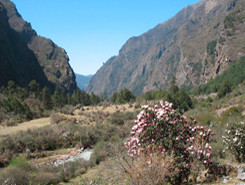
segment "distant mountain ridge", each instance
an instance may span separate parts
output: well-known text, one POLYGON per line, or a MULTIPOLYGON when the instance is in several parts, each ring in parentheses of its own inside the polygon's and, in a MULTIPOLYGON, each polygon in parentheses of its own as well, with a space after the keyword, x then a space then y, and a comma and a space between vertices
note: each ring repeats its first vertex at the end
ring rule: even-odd
MULTIPOLYGON (((27 44, 29 49, 32 50, 36 58, 43 70, 46 77, 51 83, 59 85, 62 88, 69 92, 71 92, 77 88, 75 79, 75 75, 69 63, 69 59, 64 49, 59 47, 51 40, 37 35, 36 31, 32 29, 31 24, 22 19, 21 15, 18 12, 15 6, 11 1, 7 0, 0 0, 0 1, 7 11, 9 26, 21 35, 23 40, 27 44)), ((35 70, 30 73, 35 73, 35 70)))
POLYGON ((75 73, 76 77, 77 86, 82 90, 85 90, 90 80, 93 75, 83 75, 75 73))
POLYGON ((132 37, 124 44, 119 52, 119 55, 111 58, 103 65, 91 79, 86 89, 87 92, 93 92, 97 94, 105 92, 111 94, 115 91, 126 87, 136 93, 140 93, 161 88, 167 88, 170 80, 172 76, 176 76, 178 85, 190 89, 207 82, 227 69, 230 63, 234 62, 245 55, 244 14, 244 9, 245 5, 243 0, 203 0, 195 4, 186 7, 168 21, 161 23, 154 28, 143 34, 137 37, 132 37), (235 13, 232 19, 228 19, 232 27, 227 26, 226 20, 228 16, 235 13))

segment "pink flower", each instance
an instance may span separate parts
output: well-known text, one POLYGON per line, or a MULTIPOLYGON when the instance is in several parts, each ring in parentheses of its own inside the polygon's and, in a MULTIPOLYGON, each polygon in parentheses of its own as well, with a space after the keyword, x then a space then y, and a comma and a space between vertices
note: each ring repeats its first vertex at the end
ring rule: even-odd
POLYGON ((208 153, 205 155, 209 158, 211 154, 209 153, 208 153))
POLYGON ((207 143, 206 142, 205 148, 208 148, 209 144, 207 143))
POLYGON ((145 109, 146 109, 150 106, 147 105, 144 105, 140 108, 145 109))

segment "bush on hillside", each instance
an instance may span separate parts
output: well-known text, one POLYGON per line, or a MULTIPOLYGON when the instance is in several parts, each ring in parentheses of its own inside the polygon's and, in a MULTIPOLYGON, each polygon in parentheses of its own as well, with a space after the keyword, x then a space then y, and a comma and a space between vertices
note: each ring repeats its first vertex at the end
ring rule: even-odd
POLYGON ((229 126, 225 132, 225 135, 221 136, 223 137, 223 142, 226 146, 226 150, 228 150, 233 154, 234 154, 236 159, 239 163, 244 162, 245 162, 245 126, 244 122, 239 122, 241 123, 234 123, 229 126))
MULTIPOLYGON (((125 146, 128 150, 128 154, 132 157, 136 158, 141 154, 149 156, 159 155, 163 157, 169 156, 176 161, 173 166, 179 171, 174 174, 175 178, 167 177, 166 178, 171 180, 171 184, 177 184, 182 182, 185 178, 188 182, 188 178, 191 173, 194 166, 193 163, 197 164, 200 161, 205 166, 212 162, 211 157, 212 149, 210 145, 214 139, 210 138, 212 134, 211 129, 206 129, 202 126, 195 126, 196 122, 195 120, 188 121, 186 117, 182 115, 177 111, 172 108, 172 103, 165 102, 165 105, 161 100, 159 108, 157 104, 153 107, 143 106, 141 111, 137 117, 136 123, 131 132, 132 135, 125 144, 125 146)), ((195 178, 199 174, 194 174, 195 178)), ((192 171, 195 173, 199 171, 192 171)))

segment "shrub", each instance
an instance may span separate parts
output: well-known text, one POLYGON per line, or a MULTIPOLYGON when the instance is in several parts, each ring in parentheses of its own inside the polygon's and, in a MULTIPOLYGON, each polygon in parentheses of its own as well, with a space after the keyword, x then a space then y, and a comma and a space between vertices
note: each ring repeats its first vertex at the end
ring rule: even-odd
POLYGON ((101 161, 102 161, 107 157, 108 153, 106 149, 106 142, 104 141, 99 141, 95 146, 93 152, 91 156, 91 162, 93 162, 98 165, 101 161))
POLYGON ((128 150, 129 155, 135 158, 141 153, 147 152, 151 156, 155 155, 155 154, 164 156, 168 155, 173 157, 176 161, 174 164, 175 168, 179 169, 179 174, 176 174, 174 181, 170 182, 174 184, 181 182, 184 178, 188 180, 191 170, 191 164, 197 161, 201 161, 203 165, 207 166, 209 163, 214 162, 210 159, 212 150, 210 144, 213 140, 211 137, 212 134, 211 129, 206 130, 203 126, 194 126, 196 123, 195 119, 188 121, 186 117, 182 115, 177 111, 172 108, 172 103, 165 102, 165 106, 161 100, 159 109, 157 104, 153 107, 146 106, 142 106, 143 109, 136 118, 139 118, 135 121, 136 125, 132 129, 131 133, 132 135, 125 144, 125 146, 128 150))
POLYGON ((237 107, 231 107, 231 108, 227 110, 221 118, 221 120, 223 124, 226 123, 233 122, 235 121, 233 120, 238 121, 242 119, 242 112, 241 108, 237 107))
POLYGON ((28 169, 29 164, 27 160, 25 158, 21 157, 17 157, 13 159, 12 159, 9 164, 10 167, 17 167, 26 168, 27 167, 28 169))
POLYGON ((64 114, 73 115, 74 115, 73 112, 75 110, 74 106, 70 105, 65 105, 65 106, 61 108, 60 112, 64 114))
POLYGON ((211 55, 214 53, 217 42, 217 40, 214 40, 210 42, 207 44, 207 52, 210 56, 211 55))
POLYGON ((7 170, 6 171, 0 172, 0 184, 4 184, 7 185, 11 184, 20 185, 29 184, 31 180, 31 174, 19 168, 11 168, 7 170))
POLYGON ((231 92, 232 92, 232 82, 231 84, 230 80, 225 80, 222 84, 217 94, 218 99, 219 98, 223 97, 227 94, 231 92))
POLYGON ((63 120, 65 118, 61 118, 63 117, 58 113, 52 113, 50 116, 50 124, 57 124, 63 120))
POLYGON ((235 155, 237 161, 240 163, 245 161, 245 127, 244 122, 239 122, 241 123, 235 123, 230 126, 229 125, 226 131, 225 130, 225 135, 221 136, 223 137, 223 142, 226 146, 226 150, 230 150, 231 153, 235 155))
POLYGON ((138 185, 147 184, 155 185, 162 184, 166 184, 174 180, 176 176, 174 175, 179 174, 179 169, 175 167, 175 159, 171 158, 171 156, 167 155, 163 157, 158 155, 148 156, 144 155, 140 155, 137 159, 130 162, 130 167, 129 169, 127 165, 125 169, 128 171, 129 175, 130 173, 129 183, 132 184, 138 185))
POLYGON ((46 172, 44 173, 40 173, 36 175, 34 180, 31 182, 33 183, 30 182, 31 185, 32 183, 34 184, 59 184, 57 183, 61 182, 61 178, 57 177, 59 176, 54 173, 50 173, 46 172))

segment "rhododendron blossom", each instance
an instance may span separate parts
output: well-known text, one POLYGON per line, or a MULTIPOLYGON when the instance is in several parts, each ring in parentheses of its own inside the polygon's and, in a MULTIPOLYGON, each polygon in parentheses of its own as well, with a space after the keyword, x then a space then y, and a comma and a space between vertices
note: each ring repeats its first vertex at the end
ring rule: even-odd
POLYGON ((142 111, 138 115, 134 125, 131 133, 132 135, 125 144, 129 155, 135 157, 142 153, 149 155, 159 154, 160 155, 170 155, 177 159, 176 164, 181 171, 181 173, 189 174, 191 169, 191 163, 196 159, 200 160, 206 165, 211 161, 210 159, 212 151, 210 144, 213 140, 211 137, 212 133, 210 129, 206 129, 202 126, 196 126, 196 121, 192 120, 188 121, 188 119, 177 111, 172 108, 173 104, 172 103, 160 101, 160 105, 156 105, 151 107, 147 105, 142 106, 142 111))
MULTIPOLYGON (((244 150, 245 142, 245 127, 244 122, 239 122, 241 123, 235 123, 230 126, 229 129, 225 130, 225 134, 226 135, 222 136, 223 140, 223 142, 226 146, 226 149, 230 150, 235 156, 238 162, 244 162, 245 160, 245 148, 244 150)), ((227 126, 229 126, 228 124, 227 126)))

